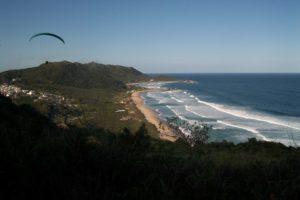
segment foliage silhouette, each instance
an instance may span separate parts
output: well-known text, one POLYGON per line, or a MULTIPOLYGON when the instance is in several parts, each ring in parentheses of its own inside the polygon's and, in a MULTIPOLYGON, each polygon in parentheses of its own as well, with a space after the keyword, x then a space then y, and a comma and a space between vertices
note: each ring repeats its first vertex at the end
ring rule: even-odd
POLYGON ((2 199, 267 199, 271 196, 280 199, 300 199, 300 193, 300 155, 300 149, 291 147, 286 147, 280 144, 250 140, 246 143, 236 145, 225 141, 221 143, 203 143, 190 152, 191 146, 183 140, 172 143, 153 139, 148 136, 144 124, 136 133, 132 133, 126 128, 119 133, 112 133, 103 129, 89 129, 73 127, 66 129, 57 128, 52 122, 29 106, 16 106, 8 99, 0 95, 0 191, 2 199))
POLYGON ((182 138, 188 142, 193 147, 200 145, 207 142, 208 141, 210 128, 208 125, 200 122, 195 121, 194 123, 190 123, 184 120, 182 120, 177 117, 167 118, 168 125, 169 124, 174 131, 182 138), (187 134, 183 133, 183 131, 187 132, 187 134))

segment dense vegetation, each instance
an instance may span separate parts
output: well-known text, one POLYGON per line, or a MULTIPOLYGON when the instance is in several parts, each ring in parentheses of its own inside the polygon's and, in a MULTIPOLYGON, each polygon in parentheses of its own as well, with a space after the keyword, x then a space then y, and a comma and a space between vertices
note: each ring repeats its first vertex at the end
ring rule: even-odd
POLYGON ((280 144, 260 142, 253 139, 246 143, 236 145, 227 142, 196 145, 192 148, 182 140, 172 143, 156 140, 149 137, 144 126, 132 134, 127 128, 116 135, 104 129, 87 129, 72 127, 65 129, 57 128, 52 122, 29 106, 23 105, 18 106, 12 103, 10 99, 0 96, 0 191, 2 199, 124 199, 300 199, 300 150, 296 148, 286 147, 280 144))
MULTIPOLYGON (((66 122, 68 126, 61 129, 46 116, 52 118, 48 108, 53 108, 51 102, 32 102, 31 98, 19 99, 14 99, 15 105, 11 100, 0 95, 0 194, 7 199, 31 199, 35 198, 44 199, 300 199, 300 150, 274 143, 260 142, 253 139, 246 143, 235 145, 225 141, 221 143, 192 143, 193 147, 183 140, 172 143, 161 141, 154 138, 155 128, 147 122, 141 126, 143 116, 138 112, 130 114, 136 108, 129 102, 123 105, 118 102, 127 100, 130 94, 126 93, 126 83, 151 79, 133 68, 92 63, 84 64, 65 62, 52 63, 47 62, 38 67, 21 70, 14 70, 0 73, 0 83, 8 83, 35 90, 44 90, 71 98, 78 106, 79 112, 75 113, 80 123, 74 123, 70 120, 66 122), (126 112, 116 113, 118 109, 126 109, 126 112), (30 104, 38 108, 39 112, 32 107, 25 104, 30 104), (129 118, 124 121, 120 118, 129 118)), ((157 77, 156 80, 167 80, 167 77, 157 77)), ((70 110, 62 110, 61 114, 66 112, 70 115, 70 110)))

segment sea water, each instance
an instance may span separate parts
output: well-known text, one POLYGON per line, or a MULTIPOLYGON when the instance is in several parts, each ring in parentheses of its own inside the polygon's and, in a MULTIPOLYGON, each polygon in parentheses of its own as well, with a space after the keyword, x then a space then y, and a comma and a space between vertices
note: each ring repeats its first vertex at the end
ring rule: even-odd
POLYGON ((166 87, 174 90, 162 92, 149 92, 142 94, 146 105, 151 107, 158 113, 160 118, 165 119, 172 117, 177 117, 183 120, 192 122, 197 121, 207 124, 211 127, 210 136, 210 141, 221 141, 225 140, 237 143, 244 142, 251 138, 255 138, 259 140, 279 142, 289 146, 300 146, 300 74, 167 74, 178 79, 195 81, 198 83, 159 83, 143 84, 144 87, 155 88, 166 87))

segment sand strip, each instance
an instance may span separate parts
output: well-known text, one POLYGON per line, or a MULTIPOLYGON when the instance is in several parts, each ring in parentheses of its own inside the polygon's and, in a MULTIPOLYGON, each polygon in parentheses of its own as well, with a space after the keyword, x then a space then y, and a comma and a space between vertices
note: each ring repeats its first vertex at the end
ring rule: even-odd
POLYGON ((156 112, 154 111, 150 108, 145 105, 142 98, 141 97, 141 93, 143 92, 152 91, 156 91, 156 89, 147 89, 149 90, 145 90, 133 92, 131 96, 133 101, 138 109, 143 113, 147 121, 155 126, 160 133, 160 138, 164 140, 172 141, 172 142, 176 141, 177 138, 174 132, 173 131, 165 121, 160 120, 156 112))

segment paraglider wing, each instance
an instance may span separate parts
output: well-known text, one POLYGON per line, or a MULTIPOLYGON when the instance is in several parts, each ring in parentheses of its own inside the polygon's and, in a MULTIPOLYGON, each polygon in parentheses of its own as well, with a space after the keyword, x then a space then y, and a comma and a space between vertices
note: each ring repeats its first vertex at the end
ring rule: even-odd
POLYGON ((65 44, 65 41, 59 36, 55 34, 51 33, 39 33, 34 35, 28 40, 30 41, 34 38, 40 36, 45 35, 54 37, 58 39, 65 44))

